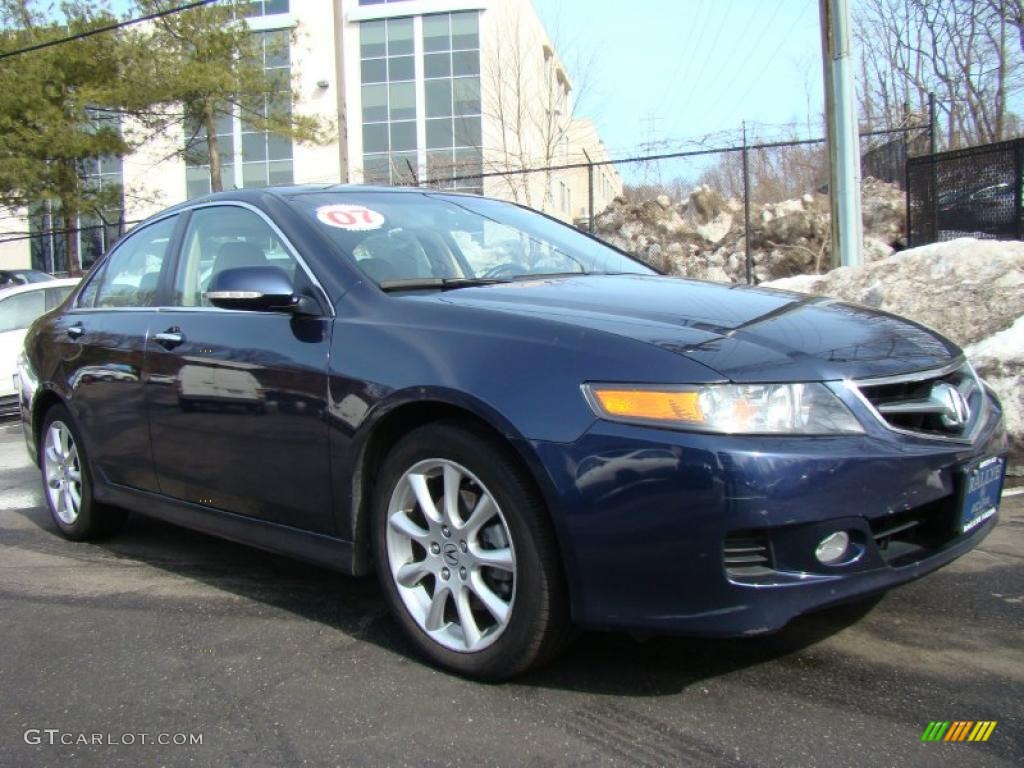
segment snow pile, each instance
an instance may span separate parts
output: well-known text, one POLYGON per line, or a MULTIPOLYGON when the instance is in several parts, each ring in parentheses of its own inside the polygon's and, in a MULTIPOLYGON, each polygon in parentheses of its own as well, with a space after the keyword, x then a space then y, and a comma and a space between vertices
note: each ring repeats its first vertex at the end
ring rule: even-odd
POLYGON ((981 376, 986 379, 1002 400, 1011 444, 1011 463, 1016 473, 1024 473, 1024 295, 1024 243, 987 241, 965 238, 911 249, 861 267, 843 267, 823 275, 805 275, 772 281, 765 285, 806 293, 831 296, 908 317, 937 330, 961 345, 981 376))
MULTIPOLYGON (((634 204, 618 198, 595 219, 595 235, 668 273, 725 282, 746 282, 746 265, 743 208, 740 200, 725 198, 705 185, 694 189, 686 200, 675 205, 666 195, 634 204)), ((799 199, 751 206, 751 244, 755 282, 820 271, 830 256, 830 218, 828 196, 810 193, 799 199)), ((905 196, 897 187, 868 177, 862 185, 865 251, 871 261, 889 256, 904 240, 905 196)))

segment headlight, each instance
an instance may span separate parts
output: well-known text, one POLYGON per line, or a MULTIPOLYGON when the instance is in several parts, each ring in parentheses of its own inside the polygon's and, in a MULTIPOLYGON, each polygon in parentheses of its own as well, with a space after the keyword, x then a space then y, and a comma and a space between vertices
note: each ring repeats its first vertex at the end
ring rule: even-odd
POLYGON ((735 434, 765 434, 814 435, 863 433, 863 428, 844 404, 830 389, 819 383, 784 384, 663 386, 586 384, 583 388, 586 398, 599 417, 615 421, 649 424, 693 431, 735 434))

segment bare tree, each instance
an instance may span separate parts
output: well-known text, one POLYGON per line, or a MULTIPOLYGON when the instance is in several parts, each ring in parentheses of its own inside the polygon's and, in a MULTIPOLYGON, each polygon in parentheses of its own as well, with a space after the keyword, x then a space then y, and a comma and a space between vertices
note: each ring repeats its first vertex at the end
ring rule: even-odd
POLYGON ((1008 95, 1020 86, 1024 70, 1024 2, 1020 0, 861 0, 856 15, 857 38, 861 48, 860 111, 872 128, 894 128, 920 121, 927 112, 928 93, 936 93, 939 112, 939 143, 949 148, 1001 140, 1009 135, 1008 128, 1017 122, 1008 112, 1008 95))
POLYGON ((564 60, 555 52, 553 44, 545 38, 543 28, 517 4, 510 4, 507 19, 481 74, 481 82, 484 99, 482 107, 485 128, 495 139, 483 152, 483 170, 498 173, 511 198, 526 204, 548 208, 552 206, 552 172, 549 166, 582 161, 584 157, 571 153, 573 121, 577 108, 591 88, 592 52, 570 44, 567 55, 580 78, 570 80, 564 60), (527 168, 545 168, 540 201, 529 174, 517 172, 527 168))
MULTIPOLYGON (((775 202, 799 197, 806 193, 813 192, 827 180, 827 158, 823 143, 809 145, 778 146, 749 149, 750 196, 753 203, 775 202)), ((699 178, 699 183, 706 184, 726 196, 742 199, 743 195, 742 154, 739 150, 720 154, 716 163, 704 171, 699 178)))

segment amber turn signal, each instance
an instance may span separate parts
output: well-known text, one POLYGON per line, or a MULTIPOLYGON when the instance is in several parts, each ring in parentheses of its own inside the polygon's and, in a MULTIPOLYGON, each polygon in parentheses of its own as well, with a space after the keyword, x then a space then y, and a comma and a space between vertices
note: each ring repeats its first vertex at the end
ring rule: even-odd
POLYGON ((596 402, 607 415, 613 417, 656 421, 701 423, 704 419, 700 408, 698 392, 627 389, 595 388, 591 391, 596 402))

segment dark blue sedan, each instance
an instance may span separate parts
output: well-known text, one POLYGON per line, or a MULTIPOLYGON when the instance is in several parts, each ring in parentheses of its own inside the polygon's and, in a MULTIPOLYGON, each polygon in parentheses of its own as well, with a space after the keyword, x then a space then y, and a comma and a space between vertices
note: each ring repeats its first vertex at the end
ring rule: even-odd
POLYGON ((513 204, 455 194, 362 187, 303 187, 225 193, 175 206, 137 227, 100 261, 63 306, 40 319, 29 332, 19 371, 21 413, 29 450, 41 468, 47 502, 60 533, 76 541, 109 534, 130 510, 358 575, 376 571, 398 622, 427 659, 465 675, 493 680, 519 673, 558 652, 577 627, 725 636, 773 632, 803 612, 877 593, 934 570, 972 549, 995 525, 1007 449, 1000 404, 951 342, 912 321, 832 300, 666 277, 575 229, 513 204))

